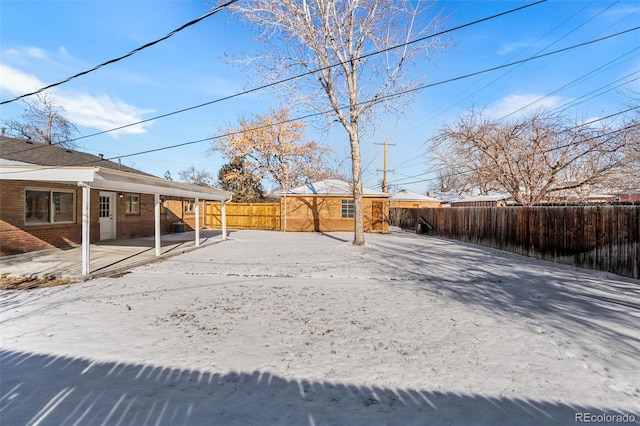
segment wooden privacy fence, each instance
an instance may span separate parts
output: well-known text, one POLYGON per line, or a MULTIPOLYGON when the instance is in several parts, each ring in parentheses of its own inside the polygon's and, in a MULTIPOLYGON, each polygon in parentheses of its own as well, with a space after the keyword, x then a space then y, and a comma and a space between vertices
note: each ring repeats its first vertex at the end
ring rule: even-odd
MULTIPOLYGON (((227 226, 231 228, 246 229, 280 230, 280 203, 226 203, 226 212, 227 226)), ((221 227, 221 203, 207 203, 205 210, 205 225, 211 227, 217 228, 221 227)))
POLYGON ((482 245, 555 262, 614 273, 633 278, 640 278, 640 206, 539 206, 533 207, 483 207, 399 209, 391 214, 397 218, 396 226, 424 231, 428 234, 482 245))

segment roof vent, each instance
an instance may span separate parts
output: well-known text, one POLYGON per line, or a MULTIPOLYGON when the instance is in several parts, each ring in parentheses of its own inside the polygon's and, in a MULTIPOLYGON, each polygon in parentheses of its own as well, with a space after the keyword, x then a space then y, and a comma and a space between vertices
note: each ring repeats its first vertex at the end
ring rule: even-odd
POLYGON ((104 154, 100 153, 99 156, 101 160, 104 160, 104 154))

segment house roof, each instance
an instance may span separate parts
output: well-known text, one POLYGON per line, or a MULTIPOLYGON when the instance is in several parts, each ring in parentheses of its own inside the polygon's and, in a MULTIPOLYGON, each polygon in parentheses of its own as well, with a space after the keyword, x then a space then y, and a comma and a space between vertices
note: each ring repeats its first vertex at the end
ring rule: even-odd
POLYGON ((447 191, 449 192, 432 192, 431 194, 437 199, 444 203, 446 203, 454 201, 462 201, 465 197, 457 193, 452 191, 447 191))
POLYGON ((107 160, 95 155, 75 150, 65 148, 59 145, 47 144, 21 139, 0 136, 0 160, 5 160, 0 162, 4 164, 18 163, 42 166, 55 166, 59 167, 74 166, 95 166, 103 168, 123 171, 151 176, 151 175, 136 169, 107 160))
POLYGON ((403 189, 392 195, 390 199, 392 201, 407 201, 424 202, 428 202, 441 203, 442 201, 435 198, 403 189))
MULTIPOLYGON (((279 193, 280 196, 289 195, 312 195, 352 196, 353 194, 352 184, 341 180, 332 179, 328 179, 322 181, 311 183, 287 190, 279 193)), ((390 194, 383 192, 374 190, 369 188, 363 187, 363 195, 366 197, 390 197, 390 194)))
POLYGON ((36 143, 0 136, 0 180, 20 180, 40 182, 48 182, 83 185, 96 189, 164 195, 185 198, 194 198, 223 201, 231 199, 231 192, 209 187, 171 181, 153 176, 135 169, 117 164, 93 155, 63 148, 59 146, 36 143))

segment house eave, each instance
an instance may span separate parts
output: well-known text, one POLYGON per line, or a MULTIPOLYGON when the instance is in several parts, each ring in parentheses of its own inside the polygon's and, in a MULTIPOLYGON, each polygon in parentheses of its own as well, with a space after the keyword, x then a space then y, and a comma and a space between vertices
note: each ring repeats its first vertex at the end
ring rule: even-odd
POLYGON ((0 165, 0 180, 18 180, 87 185, 95 189, 152 194, 194 199, 196 198, 214 201, 227 201, 231 199, 232 193, 218 189, 177 182, 170 181, 156 177, 97 167, 57 167, 13 165, 0 165))

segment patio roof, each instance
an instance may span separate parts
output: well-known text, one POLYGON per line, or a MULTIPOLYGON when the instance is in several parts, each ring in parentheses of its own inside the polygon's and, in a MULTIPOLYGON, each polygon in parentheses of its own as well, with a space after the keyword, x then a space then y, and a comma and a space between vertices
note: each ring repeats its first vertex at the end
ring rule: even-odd
POLYGON ((229 201, 233 193, 213 188, 171 181, 152 176, 98 167, 56 167, 29 165, 14 165, 0 164, 0 180, 18 180, 63 183, 74 183, 80 185, 87 185, 94 189, 145 193, 188 198, 217 201, 229 201))

